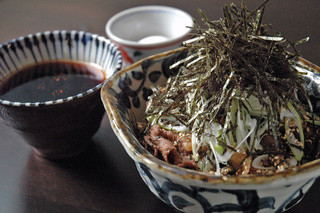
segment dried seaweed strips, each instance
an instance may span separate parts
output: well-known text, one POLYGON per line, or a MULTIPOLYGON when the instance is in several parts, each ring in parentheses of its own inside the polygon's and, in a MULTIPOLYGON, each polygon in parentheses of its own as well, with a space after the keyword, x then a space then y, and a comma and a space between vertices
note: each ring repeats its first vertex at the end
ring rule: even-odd
POLYGON ((164 88, 156 88, 150 99, 150 104, 146 111, 147 115, 154 115, 156 119, 164 115, 174 117, 199 135, 203 134, 205 123, 210 122, 218 122, 223 124, 225 117, 225 107, 230 105, 230 100, 236 96, 240 99, 248 99, 253 93, 267 112, 270 130, 276 141, 279 136, 279 119, 281 108, 289 102, 297 109, 308 108, 307 104, 303 106, 297 98, 297 90, 306 101, 308 97, 303 85, 303 80, 301 75, 292 65, 299 54, 294 46, 307 40, 305 39, 294 43, 289 41, 279 33, 274 32, 270 24, 263 24, 263 16, 268 0, 266 0, 252 12, 242 3, 240 7, 232 4, 223 8, 224 17, 218 20, 210 21, 203 12, 199 10, 203 21, 208 28, 202 29, 199 24, 195 22, 194 33, 194 38, 184 43, 190 49, 188 57, 173 65, 172 68, 182 63, 184 64, 177 75, 170 78, 164 88), (287 51, 291 46, 293 53, 287 51), (202 122, 195 125, 196 120, 202 122))

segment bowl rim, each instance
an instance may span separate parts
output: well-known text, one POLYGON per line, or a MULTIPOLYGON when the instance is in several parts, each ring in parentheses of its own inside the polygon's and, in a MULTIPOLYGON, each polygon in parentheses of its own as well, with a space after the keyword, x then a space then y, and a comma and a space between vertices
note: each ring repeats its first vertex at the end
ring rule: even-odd
POLYGON ((189 34, 193 30, 191 29, 194 25, 193 18, 189 13, 178 8, 168 6, 158 5, 147 5, 143 6, 139 6, 130 8, 122 11, 116 14, 110 18, 106 24, 105 29, 106 33, 110 40, 119 45, 125 46, 129 48, 138 49, 149 49, 160 48, 172 45, 178 43, 182 42, 189 34), (120 19, 126 16, 130 15, 134 13, 149 12, 153 11, 159 11, 168 12, 182 16, 186 19, 186 22, 189 22, 190 26, 186 26, 186 31, 182 34, 176 37, 171 38, 164 41, 153 43, 148 43, 146 44, 121 38, 114 34, 111 29, 114 23, 120 19))
MULTIPOLYGON (((144 60, 158 60, 183 50, 187 48, 184 47, 151 56, 143 59, 123 69, 107 80, 104 84, 101 91, 101 97, 110 121, 111 126, 128 155, 137 163, 138 162, 146 165, 154 172, 164 176, 168 176, 188 182, 193 184, 197 183, 206 187, 213 187, 217 185, 222 185, 225 187, 232 187, 237 186, 240 188, 254 187, 258 185, 263 185, 267 187, 271 186, 275 187, 281 185, 286 185, 308 179, 317 178, 320 174, 320 159, 317 159, 297 167, 280 172, 268 175, 240 176, 233 176, 229 177, 223 176, 216 176, 197 171, 187 169, 172 165, 155 157, 142 146, 136 137, 130 139, 130 133, 124 124, 124 122, 119 114, 119 111, 116 107, 116 102, 113 102, 114 98, 112 94, 107 90, 112 88, 114 82, 125 73, 128 72, 141 65, 144 60)), ((298 61, 306 65, 311 69, 320 73, 320 67, 300 57, 298 61)))
MULTIPOLYGON (((5 46, 9 46, 13 43, 20 42, 27 38, 34 36, 48 35, 48 34, 52 33, 56 35, 60 33, 66 34, 67 33, 74 34, 78 33, 79 34, 84 34, 91 37, 91 38, 95 38, 108 44, 113 45, 115 52, 118 52, 117 57, 119 57, 116 64, 116 70, 113 72, 118 72, 123 67, 123 61, 121 52, 116 44, 110 40, 104 37, 94 33, 84 31, 74 30, 51 30, 53 31, 48 31, 33 33, 13 39, 0 45, 0 52, 5 46)), ((89 89, 80 93, 61 99, 49 100, 50 101, 28 102, 11 101, 4 99, 0 99, 0 104, 2 105, 20 107, 20 106, 29 107, 37 107, 42 106, 55 105, 64 103, 69 102, 73 100, 78 99, 91 94, 97 91, 102 88, 103 84, 105 83, 108 78, 105 72, 106 78, 104 81, 89 89)), ((57 61, 69 61, 71 60, 65 59, 58 59, 57 61)), ((33 65, 31 64, 26 64, 21 68, 33 65)), ((81 61, 73 60, 72 61, 81 63, 81 61)), ((39 63, 44 63, 49 61, 42 61, 39 63)), ((88 62, 84 61, 84 63, 92 63, 88 62)))

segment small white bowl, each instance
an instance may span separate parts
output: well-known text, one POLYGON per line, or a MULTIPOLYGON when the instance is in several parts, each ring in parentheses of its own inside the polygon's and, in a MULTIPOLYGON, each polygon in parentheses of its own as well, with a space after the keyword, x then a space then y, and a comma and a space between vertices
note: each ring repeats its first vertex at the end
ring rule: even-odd
POLYGON ((126 65, 131 64, 141 59, 154 54, 174 49, 180 46, 182 41, 186 40, 189 36, 192 27, 194 26, 193 19, 188 13, 176 8, 164 6, 149 5, 151 6, 143 6, 131 8, 123 11, 113 16, 106 24, 106 33, 110 40, 117 44, 122 53, 126 65))

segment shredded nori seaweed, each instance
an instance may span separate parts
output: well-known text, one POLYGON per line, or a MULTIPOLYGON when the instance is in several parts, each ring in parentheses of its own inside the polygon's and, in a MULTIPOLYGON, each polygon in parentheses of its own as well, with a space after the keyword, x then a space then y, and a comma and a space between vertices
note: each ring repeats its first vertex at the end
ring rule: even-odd
MULTIPOLYGON (((241 99, 247 99, 252 95, 258 98, 259 102, 267 112, 269 127, 279 149, 278 137, 280 139, 279 125, 281 108, 289 102, 298 110, 307 109, 312 112, 308 104, 304 104, 297 98, 297 94, 308 103, 308 96, 303 85, 302 75, 293 66, 295 59, 300 55, 295 46, 308 40, 304 39, 297 42, 291 42, 273 29, 270 24, 263 24, 263 16, 266 5, 269 0, 265 0, 262 4, 251 12, 243 2, 240 7, 233 4, 223 7, 223 18, 211 22, 201 10, 198 10, 207 29, 202 28, 196 21, 193 30, 193 39, 184 43, 189 50, 189 56, 172 66, 173 67, 183 64, 177 75, 169 78, 165 88, 154 88, 154 94, 150 97, 149 106, 146 111, 147 116, 153 115, 157 119, 161 116, 172 116, 199 135, 203 134, 206 122, 217 122, 223 125, 225 117, 225 108, 230 106, 230 100, 234 97, 241 99), (195 121, 200 122, 195 125, 195 121)), ((228 131, 232 131, 235 127, 230 126, 228 131)))

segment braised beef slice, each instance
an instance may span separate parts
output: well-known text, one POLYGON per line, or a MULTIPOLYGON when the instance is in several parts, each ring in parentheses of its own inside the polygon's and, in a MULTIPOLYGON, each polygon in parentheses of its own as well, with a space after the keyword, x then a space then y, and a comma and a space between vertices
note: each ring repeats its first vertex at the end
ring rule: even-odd
POLYGON ((184 147, 180 144, 185 141, 178 140, 178 133, 171 131, 166 130, 157 125, 153 125, 150 129, 148 133, 144 138, 144 145, 147 150, 153 150, 153 154, 160 159, 162 159, 171 164, 177 165, 181 167, 198 170, 198 167, 195 162, 190 152, 184 149, 184 147))

